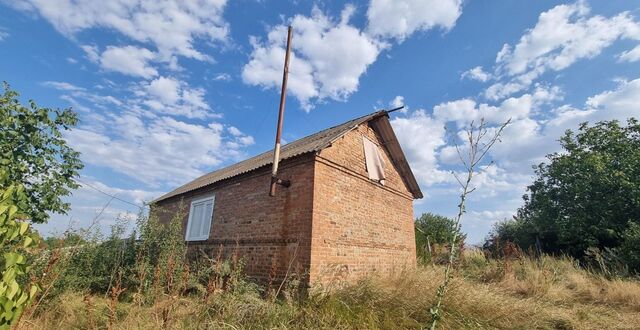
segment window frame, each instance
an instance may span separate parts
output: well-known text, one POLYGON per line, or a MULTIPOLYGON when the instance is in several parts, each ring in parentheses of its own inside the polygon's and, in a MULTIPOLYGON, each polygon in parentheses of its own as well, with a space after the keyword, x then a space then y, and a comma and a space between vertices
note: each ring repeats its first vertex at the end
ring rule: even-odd
POLYGON ((214 213, 215 207, 215 194, 204 197, 199 198, 191 201, 189 215, 184 238, 186 242, 199 241, 205 241, 209 239, 210 234, 213 222, 214 213), (211 216, 209 220, 209 230, 206 235, 194 237, 189 237, 190 230, 193 223, 192 220, 193 220, 194 208, 196 205, 208 201, 212 201, 212 209, 211 216))

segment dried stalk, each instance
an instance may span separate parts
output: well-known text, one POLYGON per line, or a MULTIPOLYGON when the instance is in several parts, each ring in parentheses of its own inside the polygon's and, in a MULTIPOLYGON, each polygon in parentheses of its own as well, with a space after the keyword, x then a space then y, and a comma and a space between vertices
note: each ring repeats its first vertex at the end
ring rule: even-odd
POLYGON ((469 148, 465 157, 459 147, 457 140, 454 139, 455 143, 455 147, 461 162, 465 169, 467 175, 464 181, 454 172, 453 174, 462 189, 458 206, 458 212, 455 221, 455 226, 457 230, 454 230, 450 243, 449 257, 445 269, 443 282, 436 291, 436 303, 431 307, 430 311, 432 318, 430 329, 435 330, 438 321, 441 317, 443 300, 446 294, 446 291, 452 276, 451 271, 453 265, 457 257, 456 244, 460 228, 460 224, 462 217, 465 212, 465 203, 468 195, 472 193, 476 188, 470 188, 471 181, 476 173, 476 168, 483 159, 494 144, 500 140, 500 136, 505 127, 512 121, 509 119, 498 128, 485 144, 484 140, 489 132, 486 126, 484 119, 481 119, 480 124, 476 127, 473 120, 466 131, 469 148))

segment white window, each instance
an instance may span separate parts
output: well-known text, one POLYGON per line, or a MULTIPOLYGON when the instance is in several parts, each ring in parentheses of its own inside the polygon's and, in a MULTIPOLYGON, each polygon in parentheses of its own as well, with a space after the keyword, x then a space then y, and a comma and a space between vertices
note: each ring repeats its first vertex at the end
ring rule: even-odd
POLYGON ((363 142, 365 154, 366 166, 367 171, 370 179, 379 182, 384 185, 386 177, 385 174, 385 162, 380 150, 377 145, 367 138, 363 136, 363 142))
POLYGON ((189 217, 186 230, 185 239, 187 241, 199 241, 208 240, 213 216, 214 202, 215 196, 210 196, 208 197, 192 201, 190 208, 189 217))

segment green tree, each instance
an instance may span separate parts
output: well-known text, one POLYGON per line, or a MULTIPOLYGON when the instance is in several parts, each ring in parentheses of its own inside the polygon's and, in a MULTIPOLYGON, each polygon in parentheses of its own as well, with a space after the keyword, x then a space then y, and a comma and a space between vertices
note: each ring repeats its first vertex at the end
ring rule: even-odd
MULTIPOLYGON (((569 130, 559 140, 564 151, 548 155, 548 162, 536 166, 536 179, 528 188, 528 194, 524 196, 524 205, 518 210, 518 218, 510 223, 497 227, 496 235, 510 235, 518 240, 522 248, 529 248, 537 238, 543 251, 551 253, 565 253, 578 258, 583 257, 587 248, 610 249, 618 248, 626 239, 632 241, 637 238, 637 227, 633 226, 640 223, 640 124, 632 117, 624 127, 617 121, 604 121, 591 126, 586 123, 581 124, 577 134, 569 130)), ((636 245, 634 254, 640 253, 640 246, 636 245)))
POLYGON ((431 246, 435 244, 440 245, 448 245, 452 240, 455 232, 458 233, 456 240, 457 244, 462 244, 466 237, 456 225, 454 219, 431 213, 423 213, 420 217, 416 219, 414 223, 417 254, 419 259, 426 261, 431 260, 431 254, 429 253, 431 246))
POLYGON ((73 180, 83 166, 79 158, 79 153, 70 148, 63 137, 62 132, 77 124, 77 115, 70 109, 61 110, 57 109, 41 108, 33 101, 29 101, 29 107, 22 106, 18 99, 19 94, 11 89, 5 81, 3 95, 0 96, 0 166, 7 169, 8 177, 7 181, 22 184, 28 200, 24 213, 28 215, 32 221, 37 223, 46 222, 49 217, 49 212, 66 213, 69 209, 69 204, 62 201, 62 197, 70 194, 70 191, 80 186, 73 180))
POLYGON ((69 194, 70 190, 78 187, 73 178, 82 167, 78 153, 68 147, 60 130, 66 130, 77 123, 77 116, 70 110, 53 110, 39 107, 31 100, 29 108, 22 106, 18 100, 18 93, 10 89, 5 81, 4 92, 0 98, 0 250, 2 254, 0 261, 0 329, 7 329, 15 325, 25 307, 34 297, 37 291, 36 284, 28 284, 28 273, 31 267, 27 257, 39 239, 37 233, 32 232, 29 221, 44 222, 48 219, 48 212, 65 213, 69 208, 69 204, 62 202, 61 197, 69 194))

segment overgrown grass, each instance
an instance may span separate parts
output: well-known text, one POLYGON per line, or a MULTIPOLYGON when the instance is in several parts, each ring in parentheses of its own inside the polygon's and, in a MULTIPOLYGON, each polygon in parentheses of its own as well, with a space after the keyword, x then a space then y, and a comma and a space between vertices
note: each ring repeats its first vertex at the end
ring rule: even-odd
MULTIPOLYGON (((155 299, 143 302, 124 295, 114 301, 112 296, 71 290, 56 296, 31 316, 23 318, 21 326, 26 329, 156 329, 161 328, 186 329, 420 329, 430 322, 428 307, 432 305, 443 267, 430 265, 385 276, 372 276, 328 292, 312 288, 306 296, 299 296, 292 292, 286 292, 277 299, 267 294, 258 286, 242 280, 232 285, 209 292, 205 289, 173 294, 166 290, 155 299)), ((545 256, 535 259, 524 256, 502 259, 490 259, 479 250, 466 250, 462 256, 444 303, 444 316, 438 326, 444 329, 475 328, 530 329, 640 329, 640 282, 634 279, 618 279, 610 280, 582 269, 571 259, 545 256)))

